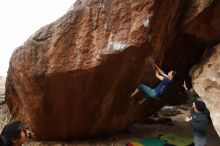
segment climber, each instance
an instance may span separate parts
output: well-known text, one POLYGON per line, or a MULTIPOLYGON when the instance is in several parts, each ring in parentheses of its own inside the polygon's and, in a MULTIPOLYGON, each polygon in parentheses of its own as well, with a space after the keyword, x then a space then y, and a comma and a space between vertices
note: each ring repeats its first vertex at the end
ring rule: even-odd
POLYGON ((209 121, 209 116, 206 111, 207 111, 206 104, 202 101, 194 101, 192 106, 193 108, 193 112, 192 112, 190 117, 185 117, 185 122, 189 123, 190 126, 193 130, 193 137, 194 145, 197 146, 205 146, 207 144, 207 140, 206 135, 207 129, 210 122, 209 121))
POLYGON ((160 99, 159 96, 163 94, 166 88, 172 83, 174 78, 177 74, 174 70, 172 70, 166 74, 155 64, 155 70, 156 68, 155 76, 160 80, 161 80, 160 84, 159 84, 153 89, 147 86, 148 85, 140 84, 131 95, 131 97, 134 97, 135 93, 136 95, 139 90, 140 90, 144 92, 145 96, 145 98, 144 98, 137 103, 142 104, 143 104, 146 99, 150 97, 151 98, 156 99, 160 99))

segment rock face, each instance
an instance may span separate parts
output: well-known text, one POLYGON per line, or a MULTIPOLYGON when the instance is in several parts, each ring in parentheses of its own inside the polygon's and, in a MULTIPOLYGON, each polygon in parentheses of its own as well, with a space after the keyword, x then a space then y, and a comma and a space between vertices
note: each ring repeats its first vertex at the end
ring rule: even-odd
MULTIPOLYGON (((193 36, 194 37, 198 39, 200 43, 204 43, 206 44, 211 43, 215 43, 220 41, 220 36, 219 38, 220 30, 220 25, 219 27, 220 21, 219 17, 220 18, 219 14, 220 10, 220 1, 214 0, 206 0, 206 2, 204 1, 205 3, 209 4, 208 6, 206 5, 205 9, 198 15, 186 25, 184 26, 183 31, 183 32, 193 36)), ((199 12, 199 7, 198 10, 199 12)))
POLYGON ((209 110, 210 111, 212 120, 216 130, 220 136, 220 110, 219 106, 220 104, 219 98, 220 92, 220 63, 219 65, 220 59, 220 44, 205 54, 205 59, 199 64, 194 67, 192 71, 193 82, 194 88, 196 91, 206 103, 209 110))
POLYGON ((197 37, 197 33, 192 32, 193 24, 196 24, 198 16, 212 6, 218 5, 211 0, 204 3, 200 0, 194 2, 183 0, 168 0, 164 1, 148 0, 140 0, 126 1, 114 0, 110 1, 104 0, 86 0, 82 1, 78 0, 70 11, 62 17, 49 25, 43 27, 33 35, 21 46, 15 50, 11 58, 6 85, 6 100, 14 119, 21 119, 27 121, 37 139, 46 140, 63 140, 77 138, 79 139, 104 135, 109 135, 126 129, 128 125, 137 120, 147 116, 160 109, 162 105, 167 101, 181 100, 177 98, 178 90, 175 89, 162 100, 156 101, 149 99, 143 105, 139 105, 133 100, 128 98, 139 83, 143 82, 153 87, 158 81, 154 76, 154 61, 167 71, 172 68, 176 69, 181 77, 186 77, 190 68, 198 61, 205 48, 198 45, 197 41, 202 38, 197 37), (192 35, 196 36, 196 39, 187 38, 192 35), (193 6, 199 4, 200 10, 193 6))
POLYGON ((7 83, 7 101, 10 109, 16 119, 22 119, 28 122, 37 138, 45 140, 81 138, 95 137, 103 135, 108 135, 123 130, 131 123, 135 120, 148 115, 160 107, 159 103, 152 101, 146 103, 145 106, 140 106, 133 100, 129 99, 130 94, 143 79, 144 76, 148 76, 147 82, 152 85, 155 81, 152 65, 148 60, 150 56, 153 56, 153 49, 149 47, 147 40, 148 34, 147 35, 148 28, 144 28, 144 24, 148 27, 154 1, 122 2, 116 0, 114 1, 77 1, 74 7, 64 16, 55 22, 42 28, 32 36, 29 39, 24 45, 15 50, 11 59, 7 83), (150 105, 157 108, 150 108, 146 105, 150 105))
POLYGON ((212 120, 216 130, 220 136, 220 118, 219 114, 220 112, 220 108, 218 108, 219 103, 218 96, 220 95, 219 86, 220 79, 219 74, 220 64, 219 66, 220 58, 220 47, 219 43, 220 39, 220 1, 209 1, 209 6, 202 12, 193 20, 184 27, 183 32, 188 34, 196 40, 200 44, 200 48, 206 46, 206 51, 202 58, 201 56, 200 62, 198 65, 194 66, 192 70, 191 69, 191 74, 193 82, 193 86, 196 91, 206 103, 211 115, 212 120))

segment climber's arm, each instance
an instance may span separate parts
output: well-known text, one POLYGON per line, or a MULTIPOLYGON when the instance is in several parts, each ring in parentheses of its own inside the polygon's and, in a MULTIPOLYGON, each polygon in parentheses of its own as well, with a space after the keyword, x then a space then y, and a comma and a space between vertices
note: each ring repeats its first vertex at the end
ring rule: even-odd
POLYGON ((164 77, 160 75, 158 71, 156 69, 155 75, 158 79, 162 81, 164 77))
POLYGON ((182 85, 185 90, 187 91, 188 89, 186 85, 185 79, 183 84, 184 85, 182 85))
POLYGON ((164 72, 164 71, 159 68, 157 64, 155 64, 156 69, 160 75, 161 74, 163 76, 167 76, 164 72))

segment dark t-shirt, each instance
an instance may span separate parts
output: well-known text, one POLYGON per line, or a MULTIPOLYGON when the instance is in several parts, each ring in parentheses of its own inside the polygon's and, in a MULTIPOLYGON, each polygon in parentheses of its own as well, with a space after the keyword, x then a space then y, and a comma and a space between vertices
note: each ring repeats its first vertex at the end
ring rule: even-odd
POLYGON ((205 112, 192 112, 192 121, 191 119, 189 123, 190 125, 193 129, 193 132, 194 136, 203 137, 205 137, 209 122, 207 113, 205 112))
POLYGON ((173 81, 174 80, 171 80, 165 76, 164 77, 160 84, 155 87, 154 89, 157 94, 158 95, 159 95, 163 94, 165 90, 173 81))

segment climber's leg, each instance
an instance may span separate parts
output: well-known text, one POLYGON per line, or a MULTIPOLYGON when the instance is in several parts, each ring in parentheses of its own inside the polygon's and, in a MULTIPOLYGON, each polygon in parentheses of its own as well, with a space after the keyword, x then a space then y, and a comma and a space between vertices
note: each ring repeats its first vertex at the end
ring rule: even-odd
POLYGON ((131 95, 130 97, 134 97, 138 92, 140 90, 144 92, 146 94, 148 91, 149 90, 151 89, 147 86, 143 84, 139 84, 138 86, 131 95))
POLYGON ((131 98, 135 96, 139 90, 139 88, 136 88, 133 93, 132 93, 130 97, 131 97, 131 98))
POLYGON ((141 84, 138 86, 139 90, 143 91, 145 93, 145 97, 137 103, 142 104, 143 104, 146 99, 149 98, 156 99, 157 95, 154 89, 151 88, 143 84, 141 84))
POLYGON ((138 102, 139 104, 143 104, 146 99, 147 98, 143 98, 139 101, 138 102))
POLYGON ((155 90, 146 85, 142 84, 141 84, 138 86, 139 90, 140 90, 144 92, 146 96, 151 97, 155 97, 156 95, 156 94, 155 90))

